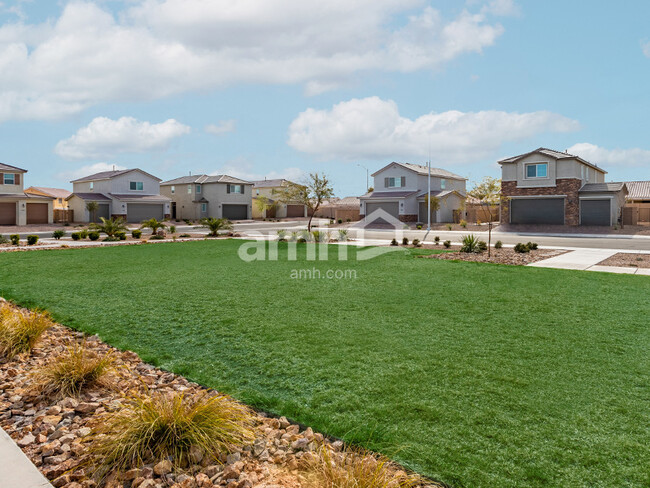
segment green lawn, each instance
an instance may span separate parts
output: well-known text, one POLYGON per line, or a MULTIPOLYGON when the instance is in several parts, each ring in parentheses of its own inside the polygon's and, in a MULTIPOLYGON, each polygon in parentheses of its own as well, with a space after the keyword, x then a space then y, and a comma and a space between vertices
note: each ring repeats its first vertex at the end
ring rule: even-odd
POLYGON ((536 486, 595 487, 650 486, 650 389, 650 278, 643 277, 416 259, 412 253, 392 253, 367 261, 290 262, 281 249, 279 261, 241 262, 236 251, 243 241, 205 241, 186 243, 0 254, 0 295, 50 310, 62 323, 100 336, 117 347, 135 350, 146 360, 228 393, 258 407, 287 416, 325 432, 383 451, 414 470, 457 487, 513 487, 536 486), (290 280, 291 269, 356 269, 357 279, 290 280))

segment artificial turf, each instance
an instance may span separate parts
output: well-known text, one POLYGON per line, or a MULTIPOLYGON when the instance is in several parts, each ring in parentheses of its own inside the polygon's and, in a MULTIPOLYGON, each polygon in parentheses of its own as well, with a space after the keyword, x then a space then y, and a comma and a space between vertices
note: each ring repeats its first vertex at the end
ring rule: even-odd
POLYGON ((297 261, 288 261, 285 244, 281 244, 278 261, 243 262, 237 253, 241 240, 182 243, 0 254, 0 294, 23 304, 45 308, 64 324, 95 334, 117 347, 137 351, 144 359, 268 411, 284 415, 325 432, 382 451, 416 471, 456 487, 601 486, 650 486, 650 277, 417 259, 412 251, 391 253, 367 260, 356 260, 353 249, 347 261, 336 261, 336 247, 327 261, 307 261, 301 249, 297 261), (356 270, 356 279, 291 279, 296 270, 356 270))

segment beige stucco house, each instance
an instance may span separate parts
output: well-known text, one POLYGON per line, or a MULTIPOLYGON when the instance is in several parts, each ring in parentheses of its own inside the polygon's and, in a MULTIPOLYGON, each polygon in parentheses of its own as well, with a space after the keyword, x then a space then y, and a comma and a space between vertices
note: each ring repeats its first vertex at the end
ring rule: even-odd
POLYGON ((253 183, 226 175, 190 175, 166 181, 160 184, 160 193, 171 200, 171 218, 197 220, 204 218, 225 218, 231 220, 247 220, 251 218, 252 213, 251 190, 253 183))
POLYGON ((307 217, 307 209, 306 205, 296 202, 278 202, 278 194, 291 185, 296 184, 286 179, 266 179, 264 180, 254 181, 253 192, 253 218, 257 219, 266 218, 286 218, 307 217), (261 210, 258 202, 260 198, 269 204, 265 210, 261 210))
POLYGON ((71 191, 65 189, 44 187, 35 187, 33 186, 26 189, 24 193, 51 198, 53 201, 53 210, 68 210, 68 203, 67 198, 71 195, 71 191))
POLYGON ((6 164, 0 163, 0 225, 8 225, 47 224, 53 222, 53 202, 51 198, 25 193, 24 188, 24 176, 27 170, 6 164))

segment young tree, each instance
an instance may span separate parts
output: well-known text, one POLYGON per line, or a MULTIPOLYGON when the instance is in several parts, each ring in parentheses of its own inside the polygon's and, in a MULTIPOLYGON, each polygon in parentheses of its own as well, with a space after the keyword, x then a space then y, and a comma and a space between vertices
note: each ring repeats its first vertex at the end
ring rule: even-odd
POLYGON ((99 206, 97 202, 95 201, 90 201, 86 203, 86 210, 92 215, 91 220, 94 222, 96 219, 96 211, 98 210, 99 206))
POLYGON ((432 214, 436 212, 440 209, 440 199, 434 196, 430 196, 428 193, 426 196, 425 194, 424 200, 425 206, 429 206, 428 202, 430 198, 430 210, 432 214))
POLYGON ((255 198, 255 204, 257 208, 262 214, 265 219, 266 216, 266 211, 273 209, 276 205, 272 200, 265 196, 261 195, 255 198))
POLYGON ((166 228, 166 226, 163 222, 159 221, 155 218, 151 218, 151 219, 143 221, 141 224, 141 229, 148 228, 152 229, 152 235, 156 235, 158 229, 162 229, 166 228))
POLYGON ((229 230, 233 228, 232 223, 228 219, 222 218, 219 219, 211 217, 213 218, 203 218, 200 222, 204 228, 208 228, 210 231, 209 236, 213 237, 217 237, 220 230, 229 230))
POLYGON ((488 256, 491 256, 491 235, 493 224, 493 209, 498 208, 501 203, 501 180, 496 178, 486 177, 479 183, 475 184, 474 188, 467 194, 479 202, 481 212, 484 217, 484 221, 488 222, 488 256))
POLYGON ((308 223, 308 231, 311 232, 311 224, 314 216, 324 201, 332 197, 334 193, 328 178, 324 175, 320 175, 317 173, 311 173, 307 179, 303 184, 298 184, 292 183, 284 189, 277 192, 279 201, 283 203, 297 203, 305 205, 309 210, 310 215, 308 223))

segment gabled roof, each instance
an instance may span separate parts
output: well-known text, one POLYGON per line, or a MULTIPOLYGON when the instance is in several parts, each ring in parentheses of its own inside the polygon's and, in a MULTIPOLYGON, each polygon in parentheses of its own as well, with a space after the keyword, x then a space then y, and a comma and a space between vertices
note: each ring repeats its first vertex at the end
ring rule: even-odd
POLYGON ((25 189, 25 193, 31 193, 30 190, 50 196, 53 198, 66 198, 70 196, 72 192, 68 190, 55 188, 43 187, 30 187, 25 189))
MULTIPOLYGON (((432 191, 430 195, 439 199, 444 198, 451 194, 457 194, 460 198, 465 198, 463 194, 456 190, 442 190, 438 191, 432 191)), ((418 195, 418 199, 426 196, 427 195, 427 191, 425 191, 418 195)))
POLYGON ((105 195, 101 193, 88 193, 82 192, 84 193, 73 193, 66 198, 66 200, 70 200, 71 198, 76 197, 80 198, 85 201, 111 201, 111 199, 105 195))
MULTIPOLYGON (((381 172, 394 165, 398 165, 414 172, 420 175, 428 175, 428 169, 426 165, 421 165, 409 163, 392 162, 374 173, 370 176, 375 176, 381 172)), ((466 180, 468 179, 461 176, 440 168, 431 167, 431 176, 434 177, 462 180, 466 180)))
POLYGON ((254 184, 254 188, 266 188, 281 187, 285 187, 291 185, 297 185, 297 183, 291 181, 286 179, 266 179, 264 180, 258 180, 251 182, 254 184))
POLYGON ((413 190, 409 191, 387 191, 381 192, 375 191, 365 194, 359 198, 383 198, 381 199, 390 198, 404 198, 408 196, 412 195, 418 192, 418 190, 413 190))
POLYGON ((127 201, 150 202, 155 202, 153 203, 162 202, 168 202, 172 200, 168 197, 156 194, 119 194, 109 193, 110 196, 121 201, 127 201))
POLYGON ((185 176, 162 182, 160 186, 187 184, 198 184, 221 183, 242 184, 251 185, 254 183, 227 175, 208 175, 202 174, 200 175, 191 175, 185 176))
POLYGON ((568 159, 575 159, 603 173, 607 173, 608 172, 594 164, 587 161, 576 155, 573 155, 566 152, 562 152, 542 147, 539 148, 527 153, 500 160, 497 164, 504 164, 515 163, 524 158, 530 155, 537 153, 543 154, 557 160, 568 159))
POLYGON ((27 170, 10 165, 2 163, 0 163, 0 171, 17 171, 25 173, 27 172, 27 170))
POLYGON ((71 181, 72 183, 87 182, 94 181, 111 179, 117 176, 131 172, 136 171, 140 172, 158 181, 162 181, 160 179, 138 168, 131 169, 120 170, 110 171, 106 171, 97 173, 71 181))
POLYGON ((625 183, 629 192, 627 196, 627 200, 650 200, 650 181, 634 181, 625 183))
POLYGON ((627 191, 626 184, 622 182, 610 182, 608 183, 587 183, 582 186, 579 191, 581 193, 597 193, 618 192, 622 190, 627 191))

